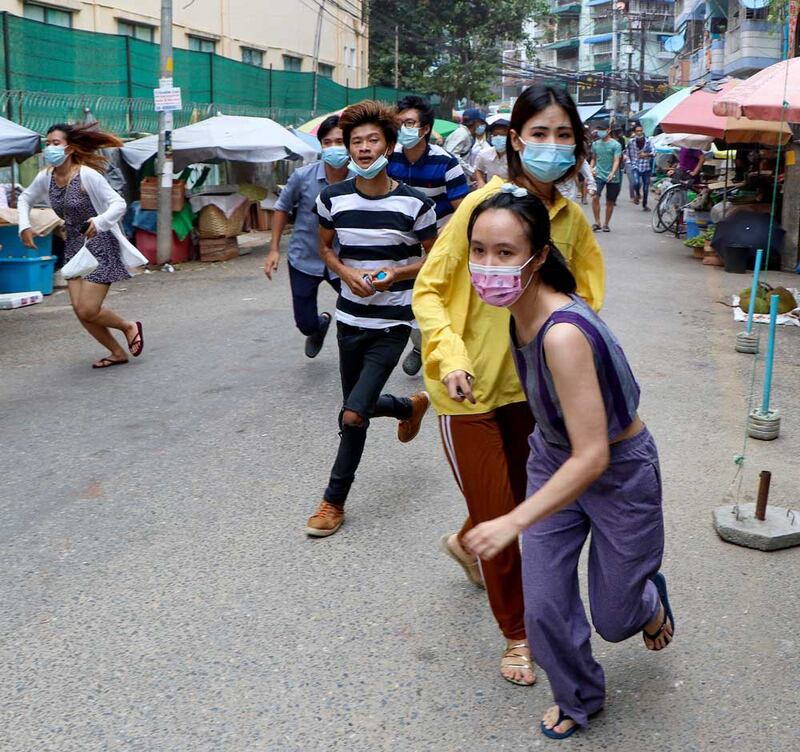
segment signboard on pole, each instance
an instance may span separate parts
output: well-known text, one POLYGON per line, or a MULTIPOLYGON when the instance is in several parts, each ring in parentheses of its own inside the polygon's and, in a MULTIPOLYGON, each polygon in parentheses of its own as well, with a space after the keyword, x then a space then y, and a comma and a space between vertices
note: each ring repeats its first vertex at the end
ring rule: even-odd
POLYGON ((182 100, 180 87, 167 86, 154 89, 154 99, 156 112, 172 112, 182 110, 182 100))

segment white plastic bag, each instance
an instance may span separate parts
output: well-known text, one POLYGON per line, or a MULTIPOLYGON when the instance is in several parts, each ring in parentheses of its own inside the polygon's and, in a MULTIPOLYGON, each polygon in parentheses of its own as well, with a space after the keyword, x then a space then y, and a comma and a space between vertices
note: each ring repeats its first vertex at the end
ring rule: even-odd
POLYGON ((99 264, 97 260, 89 250, 85 243, 80 250, 61 269, 62 274, 65 279, 72 279, 78 277, 84 277, 90 274, 96 270, 99 264))
POLYGON ((147 258, 134 247, 124 245, 120 243, 121 249, 122 261, 127 268, 133 268, 145 265, 149 263, 147 258))

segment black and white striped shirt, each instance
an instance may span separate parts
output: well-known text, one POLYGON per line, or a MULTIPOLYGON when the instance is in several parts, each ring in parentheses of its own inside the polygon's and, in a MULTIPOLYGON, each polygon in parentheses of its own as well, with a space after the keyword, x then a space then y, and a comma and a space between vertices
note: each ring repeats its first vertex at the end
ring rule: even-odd
MULTIPOLYGON (((437 222, 433 201, 417 190, 401 183, 388 194, 372 198, 358 191, 354 178, 324 188, 317 199, 315 210, 323 227, 335 230, 339 245, 339 259, 347 266, 371 272, 386 268, 398 268, 419 262, 423 256, 421 242, 437 237, 437 222)), ((411 304, 414 279, 395 282, 387 292, 378 292, 365 298, 355 295, 344 283, 337 302, 336 321, 353 326, 375 329, 404 325, 416 328, 411 304)))

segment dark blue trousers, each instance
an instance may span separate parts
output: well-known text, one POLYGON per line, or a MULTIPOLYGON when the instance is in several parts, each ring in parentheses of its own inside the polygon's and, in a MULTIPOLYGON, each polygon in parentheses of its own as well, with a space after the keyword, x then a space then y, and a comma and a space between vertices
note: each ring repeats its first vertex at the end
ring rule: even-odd
POLYGON ((317 303, 318 288, 324 280, 339 294, 341 286, 339 278, 331 278, 327 267, 323 276, 310 275, 298 270, 288 263, 293 305, 294 318, 297 327, 303 335, 308 336, 315 334, 319 331, 321 324, 317 303))

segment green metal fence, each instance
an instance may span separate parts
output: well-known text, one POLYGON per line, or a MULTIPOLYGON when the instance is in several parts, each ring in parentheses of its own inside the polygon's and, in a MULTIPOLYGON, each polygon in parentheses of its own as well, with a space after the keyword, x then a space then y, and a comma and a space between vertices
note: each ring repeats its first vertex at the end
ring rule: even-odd
MULTIPOLYGON (((2 44, 0 50, 0 110, 6 117, 40 132, 56 121, 83 120, 87 109, 108 129, 120 134, 154 132, 158 127, 151 94, 159 79, 159 45, 125 36, 89 32, 44 24, 3 12, 2 17, 2 44)), ((333 111, 368 97, 392 103, 409 92, 378 86, 351 89, 322 76, 317 76, 317 101, 314 109, 314 73, 269 70, 208 53, 175 49, 174 58, 174 81, 182 90, 183 110, 174 114, 176 127, 216 113, 265 116, 287 125, 298 125, 316 115, 333 111)))

